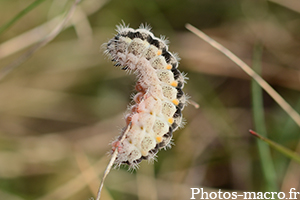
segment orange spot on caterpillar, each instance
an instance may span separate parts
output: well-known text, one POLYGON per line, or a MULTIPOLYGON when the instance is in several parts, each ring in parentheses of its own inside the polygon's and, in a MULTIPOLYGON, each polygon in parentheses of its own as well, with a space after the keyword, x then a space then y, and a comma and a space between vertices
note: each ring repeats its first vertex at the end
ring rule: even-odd
POLYGON ((157 56, 160 56, 162 53, 162 51, 160 50, 157 51, 157 56))
POLYGON ((173 101, 172 99, 172 103, 176 105, 176 107, 179 103, 179 100, 178 99, 174 99, 173 101))
POLYGON ((148 152, 144 151, 141 151, 141 153, 143 156, 147 156, 148 152))
POLYGON ((166 67, 166 69, 170 70, 171 68, 172 70, 172 66, 168 64, 166 67))
POLYGON ((168 121, 170 124, 173 124, 174 120, 173 118, 169 118, 168 121))
POLYGON ((162 142, 162 137, 158 136, 157 135, 156 140, 158 143, 162 142))
POLYGON ((170 84, 174 87, 177 87, 178 83, 177 81, 174 81, 170 84))

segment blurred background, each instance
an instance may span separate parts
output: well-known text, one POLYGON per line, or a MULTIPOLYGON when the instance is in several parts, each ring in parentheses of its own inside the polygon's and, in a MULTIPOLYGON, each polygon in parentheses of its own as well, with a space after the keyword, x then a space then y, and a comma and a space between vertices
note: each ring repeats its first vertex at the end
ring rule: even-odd
MULTIPOLYGON (((300 73, 300 3, 296 0, 238 0, 185 0, 135 0, 131 1, 115 0, 84 0, 77 7, 75 12, 67 25, 55 39, 36 52, 27 60, 3 77, 8 65, 14 62, 59 25, 74 2, 70 0, 43 0, 11 26, 0 33, 0 199, 18 200, 37 199, 41 200, 68 199, 77 200, 95 197, 103 172, 109 160, 110 143, 125 125, 124 114, 133 94, 136 77, 114 67, 100 46, 114 36, 116 26, 123 21, 135 29, 142 23, 150 24, 155 35, 165 35, 170 41, 170 51, 177 52, 181 58, 179 69, 188 73, 189 80, 184 90, 200 107, 187 106, 183 112, 186 123, 185 127, 174 133, 174 145, 170 150, 158 152, 157 162, 152 163, 142 162, 138 171, 128 172, 126 167, 112 170, 106 179, 101 199, 111 200, 160 199, 182 200, 191 198, 191 187, 203 188, 207 191, 227 191, 231 192, 258 191, 288 192, 293 187, 300 193, 300 167, 284 155, 262 143, 249 134, 248 130, 253 129, 295 152, 299 143, 299 128, 290 117, 237 66, 222 54, 186 29, 184 24, 189 23, 203 31, 229 49, 241 59, 261 72, 264 79, 272 85, 295 110, 300 111, 299 81, 300 73)), ((0 0, 0 27, 7 23, 36 0, 0 0)))

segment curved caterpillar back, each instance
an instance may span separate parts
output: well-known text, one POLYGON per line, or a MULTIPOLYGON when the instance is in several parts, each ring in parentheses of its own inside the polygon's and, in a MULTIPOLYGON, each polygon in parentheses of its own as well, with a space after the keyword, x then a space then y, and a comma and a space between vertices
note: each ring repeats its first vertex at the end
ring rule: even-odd
POLYGON ((112 144, 113 150, 118 147, 119 151, 115 164, 119 165, 126 164, 134 168, 144 159, 150 161, 154 159, 158 151, 163 148, 170 147, 173 132, 182 125, 182 111, 186 103, 186 96, 182 90, 187 78, 177 69, 178 65, 178 57, 168 51, 167 41, 162 37, 157 39, 150 31, 150 27, 141 25, 137 30, 121 25, 117 27, 117 35, 108 42, 105 53, 109 55, 116 66, 120 66, 124 70, 134 71, 138 78, 135 88, 137 92, 133 99, 135 104, 130 107, 129 112, 126 116, 126 120, 127 126, 131 121, 131 127, 124 141, 121 144, 118 137, 112 144))

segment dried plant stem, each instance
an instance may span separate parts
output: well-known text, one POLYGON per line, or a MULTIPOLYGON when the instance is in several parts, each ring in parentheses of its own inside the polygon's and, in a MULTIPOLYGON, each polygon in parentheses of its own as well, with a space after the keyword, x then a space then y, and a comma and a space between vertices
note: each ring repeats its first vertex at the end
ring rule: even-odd
POLYGON ((75 0, 71 7, 64 18, 62 22, 48 35, 41 41, 36 45, 34 46, 19 57, 13 62, 5 67, 0 71, 0 80, 1 80, 14 69, 18 67, 19 65, 25 61, 38 50, 45 45, 54 39, 61 31, 65 26, 66 24, 70 19, 74 12, 76 7, 81 1, 82 0, 75 0))
POLYGON ((252 130, 249 130, 250 133, 254 136, 265 142, 271 146, 275 149, 280 152, 286 156, 299 163, 300 163, 300 155, 285 147, 267 138, 266 138, 252 130))
MULTIPOLYGON (((2 59, 12 55, 42 40, 49 34, 49 30, 53 30, 61 20, 65 14, 61 14, 46 22, 13 38, 3 42, 0 45, 0 59, 2 59)), ((89 41, 91 36, 91 29, 88 21, 88 16, 96 12, 103 7, 108 0, 90 0, 84 2, 85 4, 79 7, 77 5, 77 9, 72 18, 71 23, 67 23, 64 27, 65 29, 73 25, 80 40, 84 39, 89 41)))
POLYGON ((103 170, 107 159, 105 156, 102 158, 97 162, 74 177, 68 181, 66 183, 62 184, 51 192, 48 193, 38 198, 35 199, 38 200, 48 200, 65 199, 69 199, 79 191, 85 188, 87 184, 88 183, 96 179, 97 177, 93 175, 96 170, 97 175, 99 170, 103 170))
POLYGON ((282 98, 267 82, 254 71, 245 63, 226 48, 214 40, 198 29, 193 26, 189 24, 186 24, 186 28, 199 37, 207 42, 212 46, 220 51, 236 64, 245 72, 251 77, 268 93, 289 116, 294 120, 296 124, 300 127, 300 115, 282 98))
MULTIPOLYGON (((116 148, 113 153, 109 162, 104 172, 99 188, 97 195, 96 200, 100 200, 102 188, 103 188, 104 182, 106 177, 109 173, 114 163, 116 158, 117 158, 118 152, 118 148, 116 148)), ((120 140, 118 141, 121 143, 123 142, 131 126, 131 122, 130 122, 127 127, 124 131, 122 135, 120 140)))
POLYGON ((269 1, 277 4, 289 9, 294 11, 300 13, 300 2, 297 0, 291 0, 287 1, 283 0, 267 0, 269 1))

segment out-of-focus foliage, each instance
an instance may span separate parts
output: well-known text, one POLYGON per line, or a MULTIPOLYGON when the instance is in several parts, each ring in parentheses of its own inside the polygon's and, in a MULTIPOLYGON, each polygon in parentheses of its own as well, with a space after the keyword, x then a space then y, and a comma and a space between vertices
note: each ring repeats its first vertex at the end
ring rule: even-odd
MULTIPOLYGON (((231 191, 264 191, 270 187, 263 170, 255 139, 247 131, 254 128, 252 112, 252 94, 250 78, 223 55, 185 29, 185 24, 189 23, 200 29, 224 45, 251 66, 256 43, 262 45, 261 59, 262 75, 296 110, 300 112, 300 69, 299 65, 300 61, 300 4, 295 0, 286 1, 282 0, 263 1, 243 0, 191 0, 183 1, 135 0, 131 1, 117 0, 83 0, 75 12, 70 24, 52 41, 0 81, 0 199, 20 200, 27 199, 87 199, 95 195, 103 172, 109 159, 107 153, 110 149, 109 143, 120 134, 120 130, 125 124, 123 117, 134 88, 135 76, 127 74, 115 67, 104 55, 101 45, 109 40, 115 33, 115 26, 123 21, 135 29, 142 23, 151 24, 155 35, 166 35, 170 41, 170 50, 178 53, 181 58, 180 69, 188 74, 189 80, 184 90, 201 106, 198 110, 189 105, 183 113, 187 123, 185 127, 174 134, 174 145, 172 149, 158 153, 157 163, 149 164, 144 161, 136 172, 128 173, 125 168, 111 171, 105 183, 102 199, 191 199, 191 187, 204 188, 208 191, 226 190, 231 191), (85 171, 95 165, 93 170, 85 171)), ((15 60, 37 42, 51 32, 62 19, 58 17, 69 9, 73 1, 69 0, 46 0, 21 18, 12 26, 0 35, 0 70, 15 60)), ((300 129, 290 118, 269 96, 263 93, 263 106, 265 125, 268 138, 296 152, 299 141, 300 129)), ((291 187, 299 191, 300 168, 283 155, 271 149, 271 155, 276 175, 275 186, 277 191, 288 192, 291 187)), ((0 26, 5 24, 34 1, 30 0, 0 0, 0 26)))

